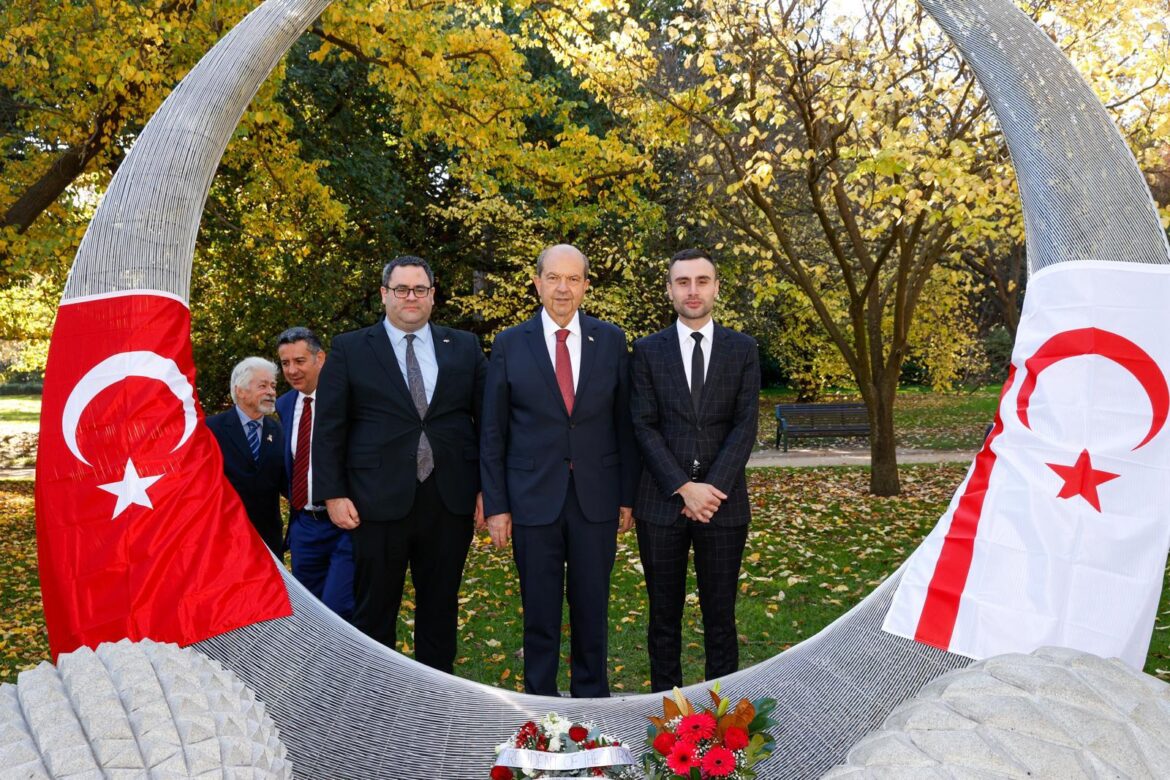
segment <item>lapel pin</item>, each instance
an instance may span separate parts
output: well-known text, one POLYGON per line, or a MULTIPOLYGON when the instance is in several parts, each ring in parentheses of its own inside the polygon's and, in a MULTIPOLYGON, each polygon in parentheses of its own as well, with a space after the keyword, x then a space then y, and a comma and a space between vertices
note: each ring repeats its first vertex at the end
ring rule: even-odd
POLYGON ((591 342, 594 342, 594 337, 590 336, 588 336, 588 340, 591 342))
POLYGON ((267 442, 272 443, 273 439, 273 437, 270 433, 268 436, 267 434, 266 440, 267 442))
POLYGON ((450 343, 450 338, 443 338, 443 343, 450 343))

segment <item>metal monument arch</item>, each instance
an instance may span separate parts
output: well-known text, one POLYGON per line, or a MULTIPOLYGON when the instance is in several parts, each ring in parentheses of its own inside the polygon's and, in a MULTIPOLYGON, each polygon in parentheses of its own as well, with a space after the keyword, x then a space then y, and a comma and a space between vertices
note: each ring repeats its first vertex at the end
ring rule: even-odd
MULTIPOLYGON (((647 715, 659 707, 656 694, 600 700, 554 700, 509 692, 435 672, 371 641, 327 610, 284 573, 295 611, 291 617, 248 626, 197 644, 197 648, 237 673, 269 707, 298 775, 309 777, 473 778, 486 776, 494 746, 513 725, 553 709, 568 717, 593 720, 630 745, 642 743, 647 715)), ((1087 85, 1051 41, 1008 0, 920 0, 961 51, 989 97, 1005 133, 1017 171, 1024 208, 1030 270, 1082 260, 1167 264, 1170 252, 1151 197, 1128 147, 1087 85)), ((64 301, 128 290, 156 290, 189 301, 192 260, 202 210, 218 162, 249 101, 285 52, 330 3, 326 0, 266 0, 210 51, 158 110, 115 175, 81 245, 65 290, 64 301)), ((939 674, 968 664, 969 660, 882 632, 880 627, 898 580, 897 573, 853 609, 817 635, 774 658, 725 678, 724 689, 733 696, 775 697, 779 750, 758 769, 764 777, 814 777, 828 769, 897 705, 939 674)))

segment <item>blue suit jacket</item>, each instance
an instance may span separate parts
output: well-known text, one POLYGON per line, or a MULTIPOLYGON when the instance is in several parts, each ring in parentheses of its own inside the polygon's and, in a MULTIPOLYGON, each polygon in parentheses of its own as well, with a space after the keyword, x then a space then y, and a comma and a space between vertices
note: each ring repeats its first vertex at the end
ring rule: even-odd
MULTIPOLYGON (((285 432, 283 449, 286 480, 286 494, 291 498, 291 483, 293 472, 293 456, 291 446, 292 432, 291 427, 294 423, 295 403, 299 395, 299 390, 292 389, 278 397, 275 403, 277 415, 285 432)), ((303 507, 290 508, 294 510, 304 509, 303 507)))
POLYGON ((624 333, 615 325, 581 314, 582 343, 580 368, 572 416, 567 412, 558 387, 539 315, 498 335, 494 341, 485 390, 480 453, 485 515, 510 512, 515 525, 542 525, 554 522, 562 510, 568 489, 571 463, 578 500, 586 518, 593 522, 616 521, 621 505, 632 507, 641 466, 629 411, 629 357, 624 333))

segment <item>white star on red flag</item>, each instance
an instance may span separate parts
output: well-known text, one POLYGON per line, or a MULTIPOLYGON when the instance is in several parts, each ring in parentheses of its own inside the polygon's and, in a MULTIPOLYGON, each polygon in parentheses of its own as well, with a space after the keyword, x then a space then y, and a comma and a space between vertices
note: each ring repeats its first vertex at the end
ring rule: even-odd
POLYGON ((103 484, 96 486, 100 489, 116 496, 117 500, 111 519, 115 519, 124 511, 132 505, 139 505, 153 510, 151 501, 146 490, 164 475, 146 476, 139 476, 133 461, 128 458, 122 480, 116 482, 103 484))

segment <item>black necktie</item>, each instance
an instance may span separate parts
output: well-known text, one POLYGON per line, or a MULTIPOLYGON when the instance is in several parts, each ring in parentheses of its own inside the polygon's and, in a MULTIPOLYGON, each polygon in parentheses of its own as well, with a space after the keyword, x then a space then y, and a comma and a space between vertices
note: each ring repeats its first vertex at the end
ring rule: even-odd
POLYGON ((695 343, 692 351, 691 370, 691 383, 690 387, 693 405, 696 415, 699 411, 704 380, 704 357, 702 349, 703 333, 695 332, 690 335, 695 343))

